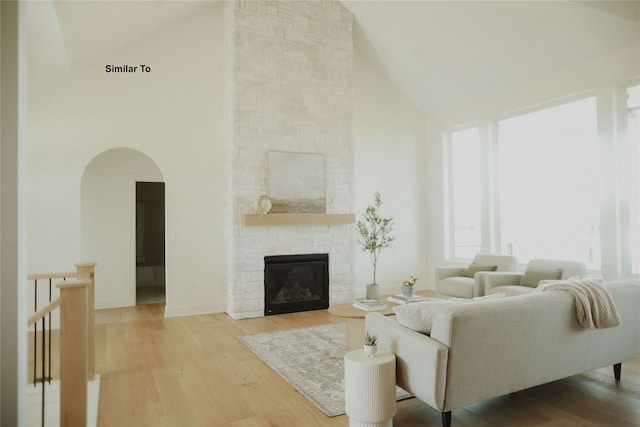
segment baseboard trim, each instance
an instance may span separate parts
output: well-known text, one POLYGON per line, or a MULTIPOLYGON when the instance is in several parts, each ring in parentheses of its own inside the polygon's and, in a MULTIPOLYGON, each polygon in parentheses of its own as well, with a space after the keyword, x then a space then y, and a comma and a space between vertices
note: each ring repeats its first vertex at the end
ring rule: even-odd
POLYGON ((117 308, 128 307, 132 306, 132 305, 129 299, 111 299, 107 300, 95 300, 95 309, 106 309, 117 308))
POLYGON ((219 313, 224 312, 226 307, 222 306, 214 305, 186 306, 169 306, 168 303, 165 307, 165 317, 174 317, 189 316, 206 314, 219 313))

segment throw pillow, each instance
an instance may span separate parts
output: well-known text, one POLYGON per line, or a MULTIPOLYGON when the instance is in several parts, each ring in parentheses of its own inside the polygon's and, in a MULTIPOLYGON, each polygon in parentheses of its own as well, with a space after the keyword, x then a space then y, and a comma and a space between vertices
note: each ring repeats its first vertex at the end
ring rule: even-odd
POLYGON ((562 269, 557 269, 555 270, 527 270, 522 277, 520 282, 520 286, 525 286, 534 288, 538 286, 539 282, 543 280, 559 280, 562 274, 562 269))
POLYGON ((487 266, 479 265, 475 263, 473 263, 462 272, 462 276, 465 277, 474 278, 475 273, 481 271, 496 271, 497 267, 497 265, 493 265, 487 266))
POLYGON ((443 300, 434 301, 416 302, 395 306, 393 309, 400 324, 406 327, 421 333, 429 335, 436 316, 440 310, 444 307, 457 304, 455 301, 443 300))
POLYGON ((415 331, 428 335, 430 335, 434 320, 436 316, 442 308, 452 305, 471 302, 502 298, 506 297, 505 293, 501 292, 496 294, 470 299, 456 298, 452 298, 445 300, 435 300, 411 303, 395 306, 393 309, 400 324, 415 331))
POLYGON ((552 283, 568 282, 572 282, 580 280, 579 276, 577 274, 566 279, 548 280, 542 280, 538 283, 538 287, 552 283))

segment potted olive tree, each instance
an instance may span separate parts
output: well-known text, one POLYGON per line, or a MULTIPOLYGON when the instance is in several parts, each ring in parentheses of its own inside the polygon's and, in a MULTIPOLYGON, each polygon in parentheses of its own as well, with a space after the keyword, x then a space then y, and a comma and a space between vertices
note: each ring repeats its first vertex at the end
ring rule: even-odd
POLYGON ((377 263, 380 252, 385 248, 390 247, 394 239, 391 235, 393 228, 393 221, 391 217, 381 217, 379 211, 382 201, 380 193, 376 191, 374 204, 367 207, 362 219, 357 222, 357 228, 359 235, 358 242, 363 250, 370 254, 373 267, 373 282, 367 285, 366 298, 371 299, 377 299, 380 295, 379 286, 376 281, 376 275, 377 263))

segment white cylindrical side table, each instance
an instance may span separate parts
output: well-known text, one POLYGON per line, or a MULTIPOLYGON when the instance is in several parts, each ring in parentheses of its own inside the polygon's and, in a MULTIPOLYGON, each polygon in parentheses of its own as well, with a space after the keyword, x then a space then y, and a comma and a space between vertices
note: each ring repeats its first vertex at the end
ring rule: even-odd
POLYGON ((346 413, 349 417, 349 427, 390 427, 394 424, 392 419, 396 411, 396 384, 395 379, 396 363, 394 354, 386 351, 379 351, 372 357, 367 357, 362 349, 348 352, 344 357, 345 381, 345 405, 346 413))

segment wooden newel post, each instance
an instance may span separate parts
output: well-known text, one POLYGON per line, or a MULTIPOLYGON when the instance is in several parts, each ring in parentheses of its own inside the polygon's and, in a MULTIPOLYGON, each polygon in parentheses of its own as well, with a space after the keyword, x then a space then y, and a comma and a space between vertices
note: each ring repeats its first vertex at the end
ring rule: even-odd
POLYGON ((75 264, 78 280, 89 280, 90 282, 87 291, 87 344, 88 348, 87 359, 88 364, 87 367, 88 380, 94 380, 95 374, 95 338, 94 334, 95 320, 95 269, 96 263, 80 263, 75 264))
POLYGON ((60 427, 86 427, 87 421, 87 326, 86 320, 87 312, 87 290, 90 280, 78 280, 57 285, 60 290, 60 395, 60 427))

